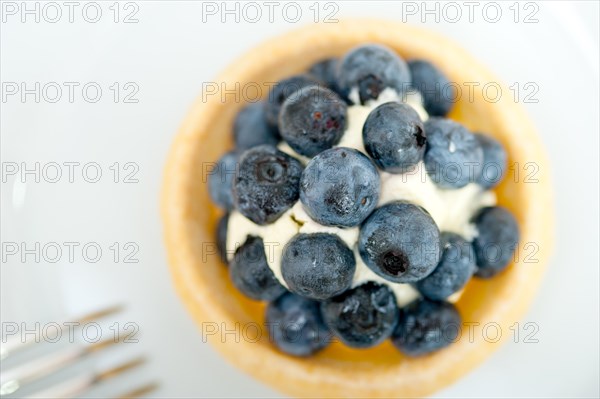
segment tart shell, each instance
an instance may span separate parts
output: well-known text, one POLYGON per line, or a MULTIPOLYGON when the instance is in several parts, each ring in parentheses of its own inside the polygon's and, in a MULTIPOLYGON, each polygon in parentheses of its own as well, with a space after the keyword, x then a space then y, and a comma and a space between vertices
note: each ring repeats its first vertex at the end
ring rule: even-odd
POLYGON ((164 172, 161 208, 169 264, 176 289, 205 337, 230 362, 277 390, 296 397, 383 397, 424 396, 452 383, 480 363, 513 334, 510 327, 521 320, 535 294, 553 246, 554 213, 550 173, 545 152, 530 120, 520 105, 514 102, 512 92, 467 52, 445 37, 404 24, 389 21, 360 19, 305 27, 263 43, 232 63, 214 82, 223 90, 237 88, 239 94, 210 95, 206 92, 197 99, 175 138, 164 172), (270 85, 282 78, 303 71, 320 59, 342 55, 352 47, 366 43, 379 43, 391 47, 406 59, 421 58, 432 62, 460 87, 462 92, 449 116, 475 131, 481 131, 496 137, 505 147, 509 156, 509 171, 503 182, 495 189, 499 204, 508 208, 516 216, 522 237, 513 264, 491 280, 471 279, 457 304, 464 322, 460 338, 446 349, 425 357, 407 358, 397 351, 389 341, 375 348, 358 350, 346 347, 337 341, 311 358, 296 358, 281 353, 269 342, 268 331, 264 324, 264 304, 247 299, 237 292, 230 282, 227 269, 220 261, 215 246, 214 231, 221 212, 210 203, 207 184, 208 174, 217 159, 232 146, 231 133, 234 116, 246 102, 266 97, 270 85), (477 82, 472 97, 467 88, 477 82), (500 99, 492 90, 501 87, 500 99), (487 84, 492 89, 481 90, 487 84))

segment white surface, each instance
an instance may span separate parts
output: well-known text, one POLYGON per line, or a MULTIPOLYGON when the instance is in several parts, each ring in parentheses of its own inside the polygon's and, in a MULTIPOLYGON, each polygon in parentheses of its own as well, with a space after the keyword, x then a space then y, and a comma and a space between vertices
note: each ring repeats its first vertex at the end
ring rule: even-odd
MULTIPOLYGON (((1 162, 99 162, 104 174, 100 183, 85 183, 78 174, 75 183, 30 183, 23 187, 10 178, 2 187, 2 242, 98 242, 104 251, 100 262, 87 264, 76 250, 76 262, 61 261, 55 264, 28 262, 24 264, 13 256, 1 265, 1 322, 49 321, 107 303, 126 302, 129 309, 119 320, 136 322, 142 330, 134 351, 149 354, 151 361, 132 381, 160 377, 161 389, 154 395, 168 397, 275 397, 280 395, 227 365, 202 339, 173 291, 166 265, 158 207, 161 173, 170 141, 202 85, 241 53, 264 39, 297 26, 275 14, 275 23, 248 23, 222 22, 213 16, 203 23, 201 3, 148 1, 139 3, 138 24, 113 24, 109 2, 101 2, 104 17, 96 24, 86 23, 76 8, 74 24, 65 19, 56 23, 21 22, 10 15, 1 26, 1 82, 99 82, 105 94, 96 104, 85 103, 79 93, 72 104, 64 99, 57 103, 11 100, 1 102, 1 162), (139 87, 138 104, 113 103, 109 87, 114 82, 135 82, 139 87), (137 162, 139 183, 113 183, 109 166, 115 162, 137 162), (114 242, 139 244, 138 264, 114 263, 109 247, 114 242)), ((494 69, 504 82, 537 83, 539 103, 524 104, 540 130, 552 161, 557 207, 557 247, 539 295, 524 321, 538 324, 537 343, 507 343, 477 370, 436 396, 443 397, 598 397, 598 160, 598 2, 572 3, 538 2, 537 24, 513 23, 509 2, 502 5, 503 19, 492 25, 475 12, 475 22, 434 22, 430 16, 424 24, 455 39, 494 69)), ((404 15, 398 2, 338 2, 338 16, 377 16, 400 19, 404 15)), ((310 2, 302 5, 304 23, 311 23, 310 2)), ((420 23, 414 15, 407 22, 420 23)))

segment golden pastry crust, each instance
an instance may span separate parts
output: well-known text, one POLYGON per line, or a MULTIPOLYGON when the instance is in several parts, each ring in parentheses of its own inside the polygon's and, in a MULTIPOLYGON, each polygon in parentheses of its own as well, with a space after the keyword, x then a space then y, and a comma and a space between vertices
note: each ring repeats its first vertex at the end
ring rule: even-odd
POLYGON ((504 181, 496 190, 499 203, 511 210, 519 222, 521 237, 516 261, 504 272, 490 280, 471 279, 457 305, 465 323, 478 323, 471 338, 465 324, 460 340, 438 353, 416 359, 404 357, 388 342, 372 349, 362 350, 348 348, 337 342, 311 358, 296 358, 279 353, 270 342, 265 328, 256 341, 256 326, 263 324, 264 305, 247 299, 237 292, 229 281, 227 269, 221 264, 214 248, 214 231, 219 211, 212 206, 207 191, 207 168, 231 146, 231 125, 234 117, 246 99, 228 94, 223 102, 220 95, 206 95, 198 99, 180 129, 171 148, 165 170, 161 200, 162 216, 169 263, 176 288, 196 322, 204 330, 239 329, 240 340, 232 335, 206 334, 208 339, 229 361, 265 383, 289 395, 300 397, 395 397, 427 395, 453 382, 481 362, 507 338, 513 334, 509 327, 521 319, 534 296, 553 246, 554 210, 549 168, 544 150, 532 124, 522 108, 514 102, 510 91, 483 66, 464 50, 449 40, 436 34, 396 22, 360 19, 333 24, 311 25, 268 41, 239 58, 214 81, 222 87, 247 89, 246 97, 255 97, 252 87, 262 87, 263 98, 269 87, 264 84, 307 69, 312 63, 323 58, 341 55, 354 46, 370 42, 388 45, 406 59, 421 58, 432 62, 462 88, 462 95, 449 116, 471 129, 488 133, 500 140, 507 150, 512 167, 504 181), (482 90, 474 90, 473 98, 469 98, 468 82, 499 84, 503 96, 496 102, 486 101, 482 90), (503 336, 495 342, 496 325, 503 336), (490 325, 486 340, 482 329, 490 325), (535 176, 526 176, 537 168, 535 176))

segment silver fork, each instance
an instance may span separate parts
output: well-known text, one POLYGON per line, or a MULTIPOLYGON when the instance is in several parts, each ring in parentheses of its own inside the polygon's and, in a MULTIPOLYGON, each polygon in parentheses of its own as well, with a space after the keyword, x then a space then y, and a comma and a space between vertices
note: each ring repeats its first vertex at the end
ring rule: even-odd
MULTIPOLYGON (((7 337, 6 342, 2 341, 0 345, 0 359, 3 360, 14 354, 27 348, 36 343, 36 339, 34 335, 26 335, 23 337, 15 336, 7 337)), ((65 322, 56 324, 60 327, 59 332, 64 333, 67 329, 69 325, 79 325, 106 317, 117 313, 123 310, 123 306, 119 305, 109 307, 89 313, 78 318, 69 323, 65 322)))
MULTIPOLYGON (((114 345, 123 342, 123 337, 118 337, 83 346, 79 345, 58 350, 47 355, 27 361, 0 373, 0 397, 16 393, 23 387, 30 383, 57 372, 76 362, 114 345)), ((142 356, 110 368, 99 371, 86 371, 76 376, 46 388, 28 397, 33 398, 72 398, 82 394, 98 384, 122 374, 141 365, 146 361, 142 356)), ((15 336, 1 344, 2 361, 17 352, 22 351, 34 345, 37 341, 26 336, 22 339, 15 336)), ((114 306, 99 311, 93 312, 79 318, 74 322, 82 324, 96 320, 113 314, 122 310, 122 306, 114 306)), ((158 384, 151 382, 117 396, 119 398, 128 398, 139 397, 156 389, 158 384)), ((63 326, 68 324, 63 322, 63 326)))

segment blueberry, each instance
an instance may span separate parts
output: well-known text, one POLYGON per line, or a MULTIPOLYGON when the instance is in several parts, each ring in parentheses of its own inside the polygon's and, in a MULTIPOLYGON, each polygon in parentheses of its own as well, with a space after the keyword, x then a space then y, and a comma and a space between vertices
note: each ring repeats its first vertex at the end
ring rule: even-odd
POLYGON ((347 105, 339 96, 329 89, 315 85, 302 88, 283 103, 279 116, 279 129, 284 140, 298 153, 310 157, 314 156, 338 143, 343 135, 347 124, 347 105))
POLYGON ((475 255, 472 244, 457 234, 448 232, 443 232, 440 237, 442 246, 442 255, 439 263, 432 273, 416 283, 416 287, 423 296, 433 300, 443 300, 462 289, 475 271, 475 255))
POLYGON ((326 85, 330 89, 336 92, 339 92, 339 87, 338 87, 336 74, 339 63, 339 60, 334 58, 325 59, 316 63, 312 65, 308 72, 311 75, 326 85))
POLYGON ((437 226, 429 214, 422 208, 404 201, 395 201, 376 209, 362 225, 360 229, 358 244, 359 253, 367 266, 377 274, 390 281, 398 283, 416 282, 430 274, 438 264, 440 257, 440 234, 437 226))
POLYGON ((430 118, 424 124, 427 140, 427 145, 424 160, 427 172, 432 179, 439 187, 447 189, 454 189, 463 187, 479 178, 483 165, 483 151, 479 142, 465 127, 449 119, 439 118, 430 118))
POLYGON ((409 356, 422 356, 441 349, 456 341, 459 337, 461 325, 461 317, 454 305, 446 302, 433 301, 426 299, 418 299, 400 310, 399 320, 392 337, 392 342, 400 351, 409 356))
POLYGON ((378 202, 380 187, 380 179, 376 167, 367 156, 356 150, 343 147, 338 147, 324 151, 313 158, 307 165, 301 177, 300 190, 300 199, 308 215, 314 220, 324 225, 331 226, 347 227, 358 226, 372 211, 378 202))
POLYGON ((413 60, 408 62, 409 67, 412 79, 412 87, 421 93, 424 108, 430 116, 446 116, 452 107, 454 98, 455 98, 453 89, 447 77, 442 74, 442 72, 429 62, 422 60, 413 60))
POLYGON ((233 187, 238 159, 238 153, 234 151, 231 151, 226 153, 218 160, 215 168, 209 176, 208 185, 209 183, 209 193, 212 200, 216 205, 226 210, 230 210, 234 208, 233 187))
POLYGON ((216 238, 216 246, 221 260, 227 265, 227 258, 226 247, 228 226, 229 214, 224 214, 219 220, 217 225, 216 238))
POLYGON ((339 337, 342 342, 351 347, 364 348, 375 346, 390 337, 396 325, 398 317, 398 310, 394 293, 386 286, 372 282, 368 282, 322 303, 321 308, 325 322, 334 333, 339 337))
POLYGON ((269 92, 267 100, 264 105, 266 118, 269 125, 273 128, 277 128, 280 109, 286 99, 302 88, 311 85, 318 84, 318 82, 310 75, 303 74, 290 77, 282 80, 273 86, 269 92))
POLYGON ((477 270, 475 274, 477 277, 486 278, 492 277, 506 268, 511 261, 519 239, 519 232, 518 225, 514 217, 509 211, 504 208, 496 206, 483 208, 474 218, 474 222, 478 233, 473 242, 476 256, 477 270))
POLYGON ((253 103, 244 107, 236 116, 233 129, 236 148, 241 151, 245 150, 258 145, 266 144, 277 145, 280 140, 278 131, 267 123, 265 113, 265 107, 263 103, 253 103))
POLYGON ((507 166, 507 155, 501 144, 495 139, 490 136, 479 133, 474 133, 481 146, 483 151, 483 167, 477 183, 486 189, 490 189, 496 186, 502 179, 505 173, 507 166))
POLYGON ((271 341, 283 352, 297 356, 308 356, 326 347, 331 342, 331 334, 323 321, 318 302, 290 293, 285 293, 268 305, 266 312, 266 324, 268 328, 271 341))
POLYGON ((248 236, 244 244, 238 248, 230 264, 230 276, 233 283, 237 289, 250 298, 257 300, 273 300, 287 291, 279 282, 268 265, 266 259, 264 246, 262 238, 253 236, 248 236))
POLYGON ((426 139, 423 124, 417 112, 409 105, 393 102, 389 102, 381 105, 371 111, 364 124, 362 134, 366 151, 373 159, 379 168, 390 173, 402 173, 412 170, 417 163, 422 159, 426 146, 426 139))
POLYGON ((341 293, 350 287, 355 272, 356 264, 353 252, 336 234, 316 233, 314 234, 299 234, 293 237, 285 246, 281 263, 281 273, 291 292, 313 299, 323 300, 341 293))
POLYGON ((340 89, 344 96, 348 97, 352 88, 358 88, 360 102, 364 104, 367 100, 377 99, 382 91, 388 87, 394 89, 399 93, 403 92, 409 87, 411 80, 410 72, 406 62, 390 49, 381 45, 369 44, 354 48, 343 57, 338 68, 337 78, 340 89))
POLYGON ((299 194, 299 183, 303 168, 301 163, 296 159, 284 153, 269 145, 263 145, 251 148, 242 154, 234 186, 234 199, 236 207, 245 217, 260 225, 270 224, 276 220, 297 201, 299 194))

